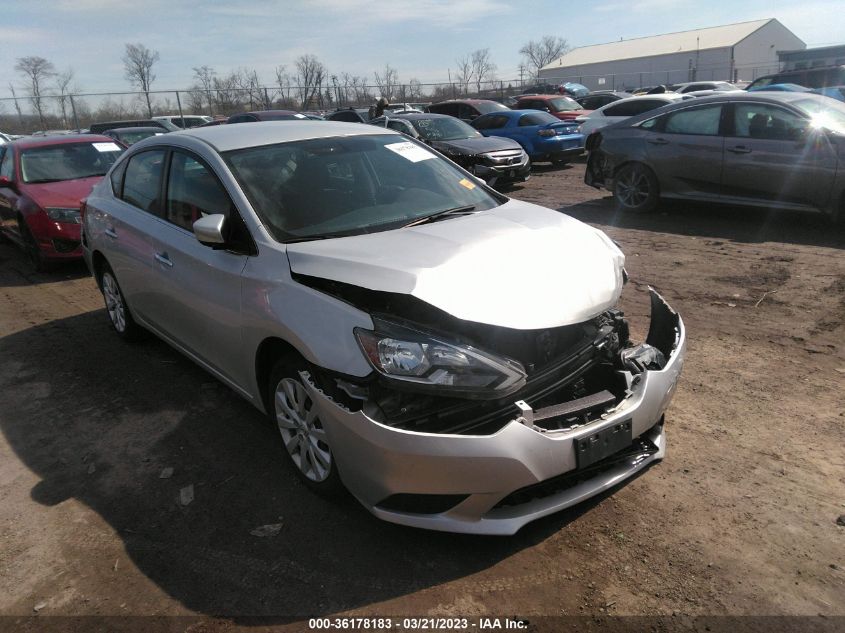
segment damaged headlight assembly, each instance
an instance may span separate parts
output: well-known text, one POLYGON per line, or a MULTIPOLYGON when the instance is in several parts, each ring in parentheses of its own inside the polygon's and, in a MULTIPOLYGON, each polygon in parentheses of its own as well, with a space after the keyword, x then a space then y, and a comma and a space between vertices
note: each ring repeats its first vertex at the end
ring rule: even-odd
POLYGON ((374 318, 375 332, 356 327, 355 334, 363 352, 376 371, 386 378, 407 383, 408 387, 422 390, 447 391, 451 394, 471 398, 498 398, 520 389, 526 383, 526 371, 519 362, 489 354, 470 346, 443 340, 435 336, 402 325, 374 318))

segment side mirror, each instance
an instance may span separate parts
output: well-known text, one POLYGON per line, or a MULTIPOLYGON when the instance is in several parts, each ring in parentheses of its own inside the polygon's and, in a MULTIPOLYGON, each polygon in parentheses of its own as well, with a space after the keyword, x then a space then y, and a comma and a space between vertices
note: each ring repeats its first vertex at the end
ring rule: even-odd
POLYGON ((0 176, 0 188, 9 188, 15 190, 16 186, 14 182, 10 180, 7 176, 0 176))
POLYGON ((198 241, 204 245, 209 246, 213 248, 225 245, 226 241, 223 235, 226 219, 225 215, 221 214, 211 214, 196 220, 193 224, 193 231, 198 241))

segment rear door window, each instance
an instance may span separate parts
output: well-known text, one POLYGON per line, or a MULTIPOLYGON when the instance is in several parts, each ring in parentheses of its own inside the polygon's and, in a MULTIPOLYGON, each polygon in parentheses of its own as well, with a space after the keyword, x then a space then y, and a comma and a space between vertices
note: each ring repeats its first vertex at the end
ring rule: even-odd
POLYGON ((149 150, 130 157, 126 170, 121 198, 128 203, 144 211, 159 215, 161 211, 160 198, 161 184, 165 154, 165 150, 149 150))
POLYGON ((722 108, 722 105, 709 105, 707 106, 689 108, 668 114, 664 126, 665 133, 670 134, 703 135, 712 136, 718 135, 722 108))
POLYGON ((770 140, 799 140, 808 126, 807 120, 783 108, 761 103, 736 103, 734 107, 734 136, 770 140))

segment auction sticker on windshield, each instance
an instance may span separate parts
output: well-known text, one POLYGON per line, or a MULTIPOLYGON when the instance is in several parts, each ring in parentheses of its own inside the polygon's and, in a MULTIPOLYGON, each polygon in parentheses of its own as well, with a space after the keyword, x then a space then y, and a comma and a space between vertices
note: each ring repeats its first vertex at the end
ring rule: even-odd
POLYGON ((105 152, 120 151, 119 147, 116 143, 112 142, 96 142, 91 144, 100 152, 105 152))
POLYGON ((409 142, 400 142, 402 143, 397 143, 385 145, 385 147, 412 162, 419 162, 423 160, 429 159, 434 157, 434 155, 423 148, 409 142))

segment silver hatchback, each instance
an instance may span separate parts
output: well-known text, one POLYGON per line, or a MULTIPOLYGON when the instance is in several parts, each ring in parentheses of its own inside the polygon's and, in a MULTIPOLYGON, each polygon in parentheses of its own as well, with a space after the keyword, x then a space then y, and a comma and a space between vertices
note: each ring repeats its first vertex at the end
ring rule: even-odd
POLYGON ((295 121, 203 128, 147 139, 129 149, 87 199, 82 227, 85 259, 103 293, 110 320, 117 334, 130 340, 143 328, 164 339, 266 413, 279 432, 280 450, 304 482, 319 493, 346 488, 375 516, 402 524, 456 532, 511 534, 529 521, 573 505, 629 477, 665 454, 664 417, 684 363, 685 335, 681 318, 652 290, 652 322, 646 343, 632 343, 623 314, 615 307, 626 279, 623 254, 605 234, 555 211, 506 198, 426 146, 388 130, 352 124, 295 121))

